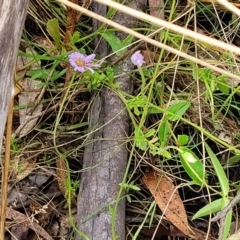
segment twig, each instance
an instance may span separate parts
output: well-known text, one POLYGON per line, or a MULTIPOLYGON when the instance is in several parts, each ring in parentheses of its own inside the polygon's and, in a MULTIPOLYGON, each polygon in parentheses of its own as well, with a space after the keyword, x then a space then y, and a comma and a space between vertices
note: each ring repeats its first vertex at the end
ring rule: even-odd
POLYGON ((12 127, 13 113, 14 99, 12 98, 9 108, 8 116, 7 120, 7 124, 6 143, 5 158, 4 163, 2 167, 3 168, 2 175, 2 179, 1 198, 1 216, 0 231, 0 235, 1 233, 0 239, 5 239, 4 232, 5 234, 5 226, 6 210, 7 198, 8 186, 8 182, 9 166, 11 155, 11 141, 12 127))
POLYGON ((230 211, 240 200, 240 193, 238 193, 228 205, 222 210, 217 213, 216 216, 211 219, 211 222, 214 222, 219 220, 220 219, 225 218, 229 210, 230 211))

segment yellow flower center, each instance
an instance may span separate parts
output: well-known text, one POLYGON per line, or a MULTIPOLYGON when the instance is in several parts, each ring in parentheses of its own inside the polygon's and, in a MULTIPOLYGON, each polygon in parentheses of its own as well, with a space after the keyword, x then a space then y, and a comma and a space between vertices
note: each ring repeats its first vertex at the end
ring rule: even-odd
POLYGON ((75 61, 77 65, 77 66, 81 67, 85 66, 85 61, 81 59, 76 59, 75 61))

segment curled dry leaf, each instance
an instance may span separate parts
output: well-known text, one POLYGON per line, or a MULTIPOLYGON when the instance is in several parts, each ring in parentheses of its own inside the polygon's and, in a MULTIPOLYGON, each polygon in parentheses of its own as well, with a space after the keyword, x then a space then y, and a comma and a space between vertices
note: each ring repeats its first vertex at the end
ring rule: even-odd
POLYGON ((187 217, 185 209, 182 201, 180 197, 176 188, 170 179, 156 172, 152 172, 150 173, 146 173, 143 178, 143 181, 155 199, 155 200, 157 204, 161 210, 171 223, 175 226, 187 236, 191 236, 192 237, 190 232, 189 230, 187 217))
POLYGON ((141 50, 141 54, 143 55, 145 63, 147 64, 149 63, 158 62, 160 56, 158 55, 160 54, 158 54, 153 51, 147 50, 141 50))
MULTIPOLYGON (((57 165, 56 171, 56 175, 59 188, 63 196, 64 196, 67 198, 69 197, 65 194, 68 192, 67 184, 66 186, 67 176, 67 171, 68 171, 66 166, 64 160, 60 158, 59 157, 56 161, 56 167, 57 165)), ((77 203, 76 202, 75 197, 72 193, 71 198, 71 203, 76 206, 77 203)))

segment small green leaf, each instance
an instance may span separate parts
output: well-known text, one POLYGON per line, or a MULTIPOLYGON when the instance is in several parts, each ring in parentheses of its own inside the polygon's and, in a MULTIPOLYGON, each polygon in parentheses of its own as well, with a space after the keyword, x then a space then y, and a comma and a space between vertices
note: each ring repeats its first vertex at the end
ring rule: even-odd
POLYGON ((145 107, 147 103, 147 98, 144 94, 144 96, 139 96, 132 99, 128 100, 128 104, 129 108, 134 110, 134 113, 138 116, 140 115, 142 111, 141 112, 141 108, 145 107))
POLYGON ((216 78, 217 86, 217 87, 221 92, 225 94, 229 94, 230 93, 230 89, 228 84, 226 80, 226 76, 222 75, 216 78))
POLYGON ((142 150, 144 150, 142 151, 146 150, 148 143, 148 142, 143 133, 140 129, 136 129, 135 132, 135 136, 136 146, 142 150))
POLYGON ((228 196, 229 190, 229 183, 225 173, 222 166, 221 165, 215 154, 213 153, 211 149, 207 144, 208 143, 204 143, 206 149, 210 158, 216 174, 218 178, 221 189, 223 196, 228 196))
POLYGON ((182 146, 187 144, 189 140, 189 136, 185 135, 178 135, 178 143, 181 147, 182 146))
POLYGON ((132 190, 139 191, 141 190, 138 186, 134 185, 132 185, 131 188, 132 190))
POLYGON ((130 204, 131 202, 131 196, 130 195, 126 195, 127 200, 130 204))
POLYGON ((73 36, 71 38, 71 43, 74 44, 78 42, 80 38, 80 32, 76 31, 77 32, 74 32, 73 36))
POLYGON ((171 154, 166 150, 163 149, 162 152, 161 156, 162 154, 165 158, 170 159, 172 158, 171 154))
POLYGON ((218 199, 214 201, 213 201, 206 205, 202 208, 196 212, 192 218, 192 220, 198 219, 198 218, 210 215, 210 214, 215 213, 221 210, 222 208, 222 203, 223 199, 221 198, 222 199, 218 199))
POLYGON ((52 19, 47 22, 47 30, 50 35, 53 39, 57 47, 60 47, 60 40, 61 40, 59 27, 59 23, 57 19, 52 19))
POLYGON ((180 158, 182 165, 187 173, 195 183, 195 184, 200 185, 200 186, 205 184, 205 174, 204 167, 202 163, 196 155, 189 149, 185 147, 180 147, 179 151, 180 155, 180 158))
POLYGON ((187 110, 190 106, 190 102, 189 101, 181 100, 177 102, 172 104, 168 109, 167 111, 168 113, 167 115, 169 120, 171 121, 175 121, 177 120, 184 115, 187 110))
POLYGON ((152 137, 155 133, 157 131, 154 129, 150 129, 145 135, 146 138, 152 137))
POLYGON ((170 126, 171 126, 169 122, 167 120, 163 120, 160 125, 158 133, 158 137, 160 141, 161 145, 163 142, 163 145, 167 142, 169 133, 170 133, 170 126))
POLYGON ((106 74, 109 82, 113 83, 114 81, 114 72, 113 68, 112 68, 108 66, 106 70, 106 74))
POLYGON ((156 144, 150 144, 150 153, 155 156, 156 155, 164 156, 164 157, 168 159, 172 158, 171 154, 168 151, 161 147, 159 143, 154 143, 156 144))

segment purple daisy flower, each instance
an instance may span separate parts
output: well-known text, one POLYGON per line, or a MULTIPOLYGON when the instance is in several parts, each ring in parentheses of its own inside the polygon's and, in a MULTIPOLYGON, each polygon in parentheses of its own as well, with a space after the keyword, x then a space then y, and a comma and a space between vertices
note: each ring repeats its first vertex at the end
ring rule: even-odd
POLYGON ((143 61, 144 58, 139 49, 138 51, 137 51, 131 56, 131 60, 134 65, 138 67, 140 67, 144 64, 142 63, 146 63, 143 61))
POLYGON ((91 61, 95 58, 95 54, 93 54, 86 56, 78 52, 73 52, 68 56, 69 60, 69 61, 71 65, 75 71, 82 72, 82 73, 86 71, 86 70, 90 70, 93 74, 94 70, 91 68, 94 67, 98 67, 101 65, 97 64, 95 64, 91 61))

